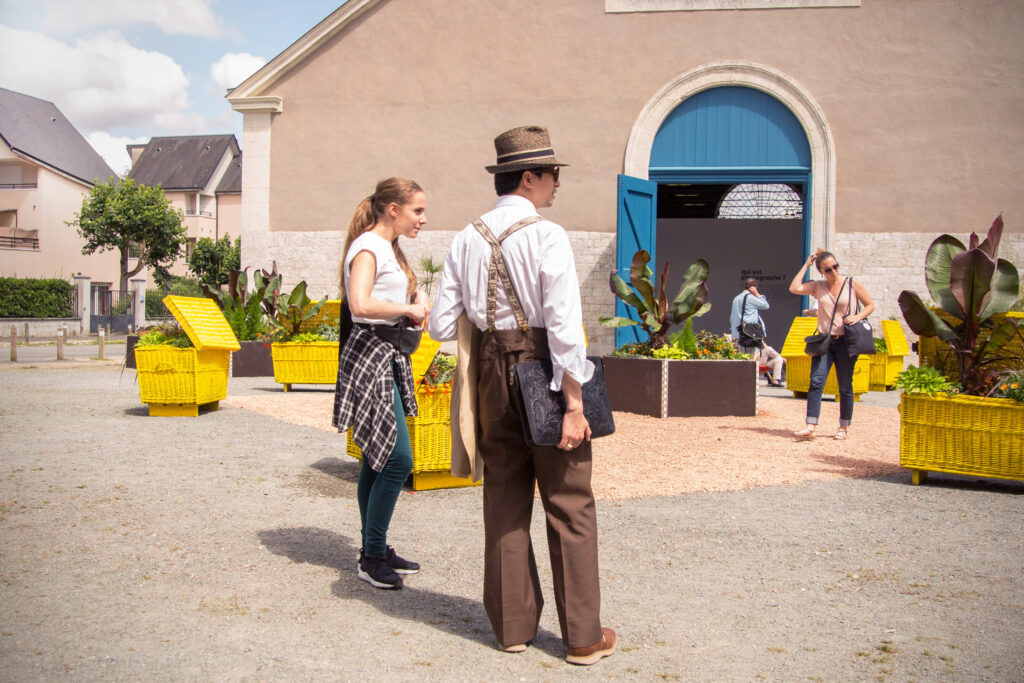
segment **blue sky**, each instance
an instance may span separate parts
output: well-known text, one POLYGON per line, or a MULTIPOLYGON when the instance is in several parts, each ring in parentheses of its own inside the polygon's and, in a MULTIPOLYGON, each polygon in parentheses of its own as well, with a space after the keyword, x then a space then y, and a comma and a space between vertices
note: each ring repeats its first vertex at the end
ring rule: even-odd
POLYGON ((147 141, 152 136, 233 133, 241 140, 242 115, 233 112, 224 97, 227 88, 238 84, 340 6, 343 0, 67 0, 0 0, 0 87, 54 102, 118 174, 129 166, 124 144, 147 141))

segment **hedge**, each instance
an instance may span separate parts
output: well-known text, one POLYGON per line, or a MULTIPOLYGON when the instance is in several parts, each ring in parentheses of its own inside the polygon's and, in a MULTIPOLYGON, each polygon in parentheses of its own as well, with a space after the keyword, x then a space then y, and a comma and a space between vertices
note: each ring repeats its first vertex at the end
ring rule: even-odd
POLYGON ((0 278, 0 317, 19 318, 65 318, 74 317, 76 313, 73 309, 73 299, 74 285, 61 279, 0 278))

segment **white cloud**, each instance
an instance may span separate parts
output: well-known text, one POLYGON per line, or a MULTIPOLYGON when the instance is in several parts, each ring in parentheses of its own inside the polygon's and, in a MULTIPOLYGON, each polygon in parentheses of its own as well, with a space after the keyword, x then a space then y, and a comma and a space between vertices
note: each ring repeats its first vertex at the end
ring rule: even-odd
POLYGON ((3 66, 4 87, 54 102, 78 129, 93 130, 139 125, 149 126, 159 117, 182 116, 193 106, 188 94, 189 80, 180 66, 167 54, 135 48, 115 31, 78 39, 71 45, 35 32, 18 30, 0 25, 0 62, 3 66))
POLYGON ((104 0, 88 2, 81 0, 46 0, 45 26, 49 30, 67 33, 79 32, 86 29, 103 26, 120 26, 147 24, 155 26, 165 33, 172 35, 191 35, 212 38, 224 37, 230 33, 224 26, 222 19, 212 9, 210 0, 104 0))
POLYGON ((125 175, 132 164, 126 148, 127 144, 143 144, 148 142, 149 138, 145 137, 132 138, 126 137, 116 137, 104 132, 93 132, 86 137, 87 141, 104 159, 111 168, 120 176, 125 175))
POLYGON ((264 58, 246 53, 227 53, 217 62, 211 66, 210 75, 216 83, 226 90, 237 86, 267 63, 264 58))

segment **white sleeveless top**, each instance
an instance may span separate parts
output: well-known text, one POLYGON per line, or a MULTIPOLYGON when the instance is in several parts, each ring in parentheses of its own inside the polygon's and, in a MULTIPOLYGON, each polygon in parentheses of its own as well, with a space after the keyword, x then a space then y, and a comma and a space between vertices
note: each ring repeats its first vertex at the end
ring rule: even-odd
MULTIPOLYGON (((408 303, 407 291, 409 284, 408 278, 396 259, 392 245, 385 239, 371 232, 366 232, 353 241, 345 258, 344 265, 344 273, 346 292, 350 288, 351 263, 355 256, 364 250, 373 253, 376 263, 376 273, 371 294, 372 299, 401 304, 408 303)), ((374 319, 360 318, 353 315, 353 322, 371 324, 396 324, 400 317, 389 319, 374 319)))

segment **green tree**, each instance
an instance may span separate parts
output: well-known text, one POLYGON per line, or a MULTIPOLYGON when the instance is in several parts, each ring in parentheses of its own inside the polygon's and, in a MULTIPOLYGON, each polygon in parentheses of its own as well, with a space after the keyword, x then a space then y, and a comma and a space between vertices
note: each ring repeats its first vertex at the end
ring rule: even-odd
POLYGON ((220 286, 228 283, 229 271, 233 269, 240 270, 240 238, 236 238, 233 244, 229 234, 215 241, 207 237, 199 238, 189 258, 189 270, 198 278, 200 282, 220 286))
POLYGON ((144 268, 164 268, 172 264, 181 252, 186 230, 182 223, 183 212, 173 208, 159 185, 153 187, 137 184, 131 178, 119 179, 111 177, 106 183, 97 183, 83 200, 81 209, 67 225, 76 226, 78 233, 87 241, 81 253, 91 254, 97 251, 116 250, 120 251, 121 289, 126 291, 128 278, 138 273, 144 268), (138 257, 136 265, 129 269, 129 249, 138 257))

